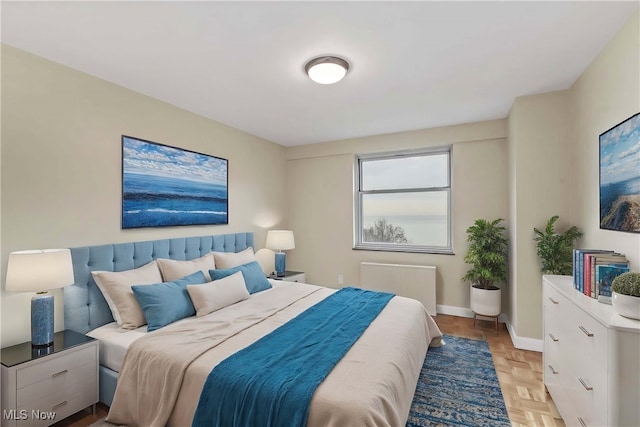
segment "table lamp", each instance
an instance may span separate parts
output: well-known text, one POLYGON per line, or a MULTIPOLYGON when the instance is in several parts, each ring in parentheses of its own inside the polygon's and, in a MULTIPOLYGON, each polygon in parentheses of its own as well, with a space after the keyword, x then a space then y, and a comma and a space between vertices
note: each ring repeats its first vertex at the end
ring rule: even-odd
POLYGON ((33 347, 45 347, 53 344, 54 332, 54 297, 46 291, 50 289, 61 288, 74 283, 74 277, 70 249, 48 249, 46 250, 30 250, 13 252, 9 254, 5 287, 6 291, 20 292, 37 291, 31 301, 31 342, 33 347))
POLYGON ((270 230, 268 232, 265 246, 269 249, 278 250, 275 254, 275 269, 277 277, 282 277, 285 275, 286 261, 286 256, 283 250, 287 250, 294 249, 295 247, 294 235, 292 231, 286 230, 270 230))

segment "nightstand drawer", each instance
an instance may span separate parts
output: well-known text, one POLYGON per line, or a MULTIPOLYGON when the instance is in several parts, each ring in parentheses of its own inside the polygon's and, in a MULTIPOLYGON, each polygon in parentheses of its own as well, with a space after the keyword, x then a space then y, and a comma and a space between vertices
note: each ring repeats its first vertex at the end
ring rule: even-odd
MULTIPOLYGON (((95 395, 97 388, 97 379, 96 377, 97 367, 95 360, 90 363, 86 363, 81 366, 77 366, 61 374, 30 385, 17 390, 17 405, 20 407, 47 397, 57 397, 59 401, 65 400, 67 396, 75 395, 80 389, 85 394, 90 394, 95 395)), ((43 407, 35 409, 50 410, 43 407)), ((55 402, 51 404, 54 405, 61 402, 55 402)))
POLYGON ((88 407, 97 401, 97 394, 95 386, 91 392, 82 387, 75 394, 68 396, 61 396, 57 395, 51 396, 47 396, 35 402, 25 405, 17 406, 18 413, 26 414, 26 419, 17 423, 17 427, 32 427, 48 426, 69 416, 79 411, 79 409, 88 407), (35 414, 40 414, 40 419, 36 418, 35 414), (55 418, 51 419, 55 414, 55 418))
POLYGON ((27 367, 17 370, 16 377, 18 389, 46 380, 65 375, 70 371, 81 365, 97 361, 96 352, 97 346, 93 345, 76 351, 70 351, 65 353, 64 357, 58 357, 47 360, 32 366, 27 367))
POLYGON ((300 274, 291 275, 284 278, 283 281, 294 282, 306 283, 305 273, 298 273, 300 274))

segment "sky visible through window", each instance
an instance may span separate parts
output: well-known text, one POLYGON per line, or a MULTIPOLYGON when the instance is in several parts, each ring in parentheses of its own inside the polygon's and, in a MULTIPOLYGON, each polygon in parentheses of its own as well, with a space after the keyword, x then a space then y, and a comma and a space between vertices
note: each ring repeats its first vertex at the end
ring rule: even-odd
MULTIPOLYGON (((408 244, 427 246, 448 246, 448 192, 444 191, 386 193, 364 194, 362 200, 362 224, 365 229, 374 225, 377 221, 384 219, 389 223, 404 230, 408 244)), ((365 191, 443 187, 448 187, 448 153, 434 155, 392 158, 366 161, 362 162, 362 190, 365 191)))

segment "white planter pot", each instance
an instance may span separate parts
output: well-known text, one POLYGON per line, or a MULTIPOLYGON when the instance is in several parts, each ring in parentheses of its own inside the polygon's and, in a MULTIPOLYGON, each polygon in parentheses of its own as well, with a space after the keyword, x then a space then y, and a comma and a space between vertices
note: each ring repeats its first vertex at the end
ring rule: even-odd
POLYGON ((633 319, 640 320, 640 297, 631 296, 612 292, 612 304, 613 308, 619 315, 633 319))
POLYGON ((501 311, 501 288, 493 289, 482 289, 471 286, 470 291, 470 300, 471 310, 478 315, 489 316, 498 316, 501 311))

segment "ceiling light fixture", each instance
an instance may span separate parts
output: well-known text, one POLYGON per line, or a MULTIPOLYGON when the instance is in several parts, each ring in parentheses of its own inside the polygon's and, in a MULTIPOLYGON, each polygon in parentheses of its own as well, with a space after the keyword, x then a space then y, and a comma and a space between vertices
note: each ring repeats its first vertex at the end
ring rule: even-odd
POLYGON ((349 63, 343 59, 332 56, 323 56, 310 60, 305 66, 305 70, 308 76, 315 82, 321 84, 333 84, 343 79, 349 69, 349 63))

